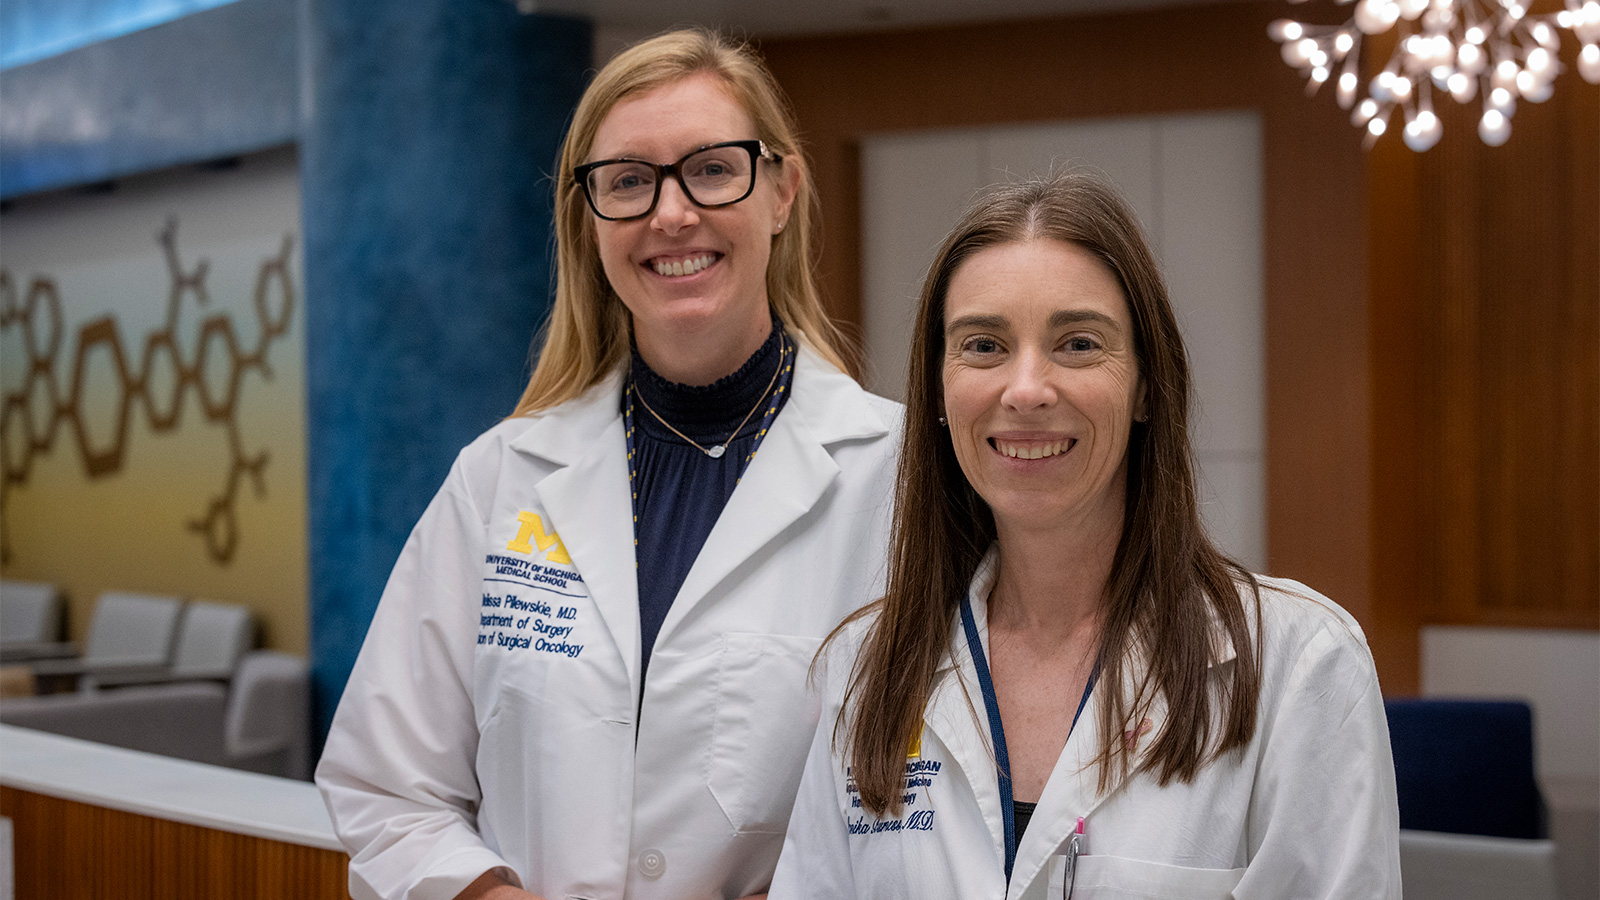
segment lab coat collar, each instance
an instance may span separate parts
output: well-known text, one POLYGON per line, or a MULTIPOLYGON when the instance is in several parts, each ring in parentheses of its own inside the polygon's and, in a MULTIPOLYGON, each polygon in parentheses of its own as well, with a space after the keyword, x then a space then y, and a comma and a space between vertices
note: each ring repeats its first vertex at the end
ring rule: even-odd
MULTIPOLYGON (((1059 853, 1081 817, 1088 819, 1092 847, 1092 813, 1119 790, 1127 779, 1114 780, 1107 791, 1099 791, 1096 761, 1102 739, 1098 707, 1102 686, 1097 683, 1041 795, 1035 814, 1017 849, 1008 896, 1021 896, 1036 878, 1046 876, 1049 858, 1059 853)), ((925 724, 939 739, 969 782, 990 832, 997 866, 1004 857, 1004 830, 995 758, 975 669, 958 614, 952 623, 951 656, 955 665, 938 673, 925 724)), ((992 546, 976 570, 967 594, 986 655, 989 651, 987 600, 999 571, 998 549, 992 546)), ((1137 753, 1131 770, 1137 772, 1143 754, 1168 717, 1166 700, 1159 692, 1132 716, 1138 724, 1124 732, 1124 740, 1134 741, 1137 753)), ((1218 651, 1212 665, 1218 667, 1235 659, 1235 648, 1213 613, 1212 636, 1218 651)), ((1143 653, 1136 648, 1127 671, 1127 700, 1131 707, 1133 689, 1149 666, 1143 653)), ((1063 695, 1063 703, 1076 701, 1063 695)))
POLYGON ((583 580, 622 658, 631 684, 639 684, 640 636, 632 508, 620 402, 622 375, 618 370, 575 399, 534 417, 526 430, 509 444, 514 451, 548 461, 558 467, 533 486, 539 500, 583 580))
POLYGON ((890 427, 855 381, 820 358, 800 340, 791 395, 762 442, 696 558, 664 620, 657 641, 661 643, 736 570, 814 508, 841 470, 831 454, 831 447, 850 440, 885 438, 890 427))
MULTIPOLYGON (((691 568, 658 634, 657 646, 665 642, 680 621, 731 573, 813 508, 840 471, 829 449, 845 441, 883 438, 891 428, 854 380, 820 358, 801 340, 791 395, 765 438, 691 568)), ((536 485, 536 491, 621 652, 633 684, 639 685, 639 620, 632 509, 620 401, 623 373, 618 369, 575 400, 539 414, 510 445, 514 451, 544 460, 559 467, 536 485)))

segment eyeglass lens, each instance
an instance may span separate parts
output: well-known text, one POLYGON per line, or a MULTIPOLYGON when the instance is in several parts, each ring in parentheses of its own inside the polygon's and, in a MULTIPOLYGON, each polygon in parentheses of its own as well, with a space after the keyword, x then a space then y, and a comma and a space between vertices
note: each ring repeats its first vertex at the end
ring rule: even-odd
MULTIPOLYGON (((742 146, 708 148, 687 156, 676 167, 682 186, 692 201, 702 206, 716 206, 739 201, 753 189, 755 169, 750 151, 742 146)), ((649 211, 657 198, 659 168, 641 162, 621 161, 597 166, 588 173, 589 194, 600 214, 610 218, 625 218, 643 215, 649 211)))

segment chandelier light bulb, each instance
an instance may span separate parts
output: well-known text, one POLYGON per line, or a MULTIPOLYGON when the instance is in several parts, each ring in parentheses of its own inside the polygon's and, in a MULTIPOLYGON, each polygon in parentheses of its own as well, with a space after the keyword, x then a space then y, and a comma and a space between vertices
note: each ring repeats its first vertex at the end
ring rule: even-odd
POLYGON ((1391 86, 1394 81, 1393 73, 1386 71, 1379 74, 1368 86, 1368 91, 1372 99, 1382 103, 1391 102, 1394 98, 1391 86))
POLYGON ((1403 134, 1403 140, 1409 148, 1416 152, 1425 152, 1437 143, 1442 134, 1442 128, 1436 116, 1431 112, 1424 110, 1406 124, 1403 134))
POLYGON ((1399 18, 1399 6, 1387 0, 1360 0, 1355 9, 1353 19, 1357 28, 1367 34, 1379 34, 1389 29, 1399 18))
POLYGON ((1287 41, 1297 41, 1304 36, 1303 26, 1298 22, 1286 19, 1277 19, 1269 27, 1269 35, 1275 40, 1280 42, 1287 41))
POLYGON ((1519 75, 1518 80, 1519 93, 1530 102, 1541 103, 1553 96, 1553 86, 1550 81, 1539 77, 1530 72, 1525 71, 1519 75))
POLYGON ((1496 147, 1503 145, 1510 136, 1510 122, 1498 109, 1488 109, 1484 114, 1479 123, 1479 131, 1480 139, 1489 146, 1496 147))
POLYGON ((1408 147, 1421 153, 1440 141, 1443 127, 1431 104, 1446 93, 1458 103, 1469 103, 1482 94, 1483 110, 1478 124, 1480 138, 1493 147, 1507 141, 1518 99, 1538 103, 1553 97, 1554 82, 1565 67, 1561 61, 1561 29, 1568 29, 1580 44, 1576 67, 1584 80, 1600 85, 1600 0, 1563 0, 1564 9, 1550 13, 1530 13, 1534 0, 1337 0, 1353 4, 1352 16, 1342 26, 1310 25, 1283 18, 1267 26, 1285 61, 1305 78, 1308 96, 1333 78, 1339 107, 1349 110, 1352 125, 1365 129, 1368 148, 1388 130, 1389 117, 1398 111, 1395 127, 1408 147), (1387 34, 1393 39, 1379 42, 1388 60, 1371 58, 1373 42, 1363 58, 1361 35, 1387 34), (1369 81, 1361 76, 1363 70, 1377 73, 1369 81))
POLYGON ((1600 84, 1600 45, 1590 43, 1584 45, 1578 56, 1578 69, 1581 76, 1588 82, 1594 84, 1600 84))

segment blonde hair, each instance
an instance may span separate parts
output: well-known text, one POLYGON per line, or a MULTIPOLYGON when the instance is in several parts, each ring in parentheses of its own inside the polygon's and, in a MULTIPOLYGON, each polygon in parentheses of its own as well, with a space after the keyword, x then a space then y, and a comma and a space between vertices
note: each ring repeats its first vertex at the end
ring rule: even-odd
POLYGON ((512 415, 529 415, 578 397, 623 363, 629 352, 629 315, 602 271, 591 212, 571 172, 589 156, 597 130, 607 114, 622 100, 700 73, 716 74, 755 123, 758 137, 798 172, 796 197, 786 228, 774 237, 765 281, 771 308, 789 330, 839 369, 849 371, 841 349, 845 341, 824 311, 815 279, 813 246, 818 200, 809 165, 800 146, 796 126, 774 78, 749 47, 700 28, 668 32, 638 43, 616 56, 599 71, 577 106, 561 152, 556 182, 555 227, 557 246, 556 289, 552 313, 542 331, 542 349, 529 383, 512 415))

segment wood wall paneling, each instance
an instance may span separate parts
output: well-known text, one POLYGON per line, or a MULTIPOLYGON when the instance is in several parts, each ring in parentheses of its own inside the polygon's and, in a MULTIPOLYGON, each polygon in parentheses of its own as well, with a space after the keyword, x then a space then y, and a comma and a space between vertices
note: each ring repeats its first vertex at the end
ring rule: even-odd
POLYGON ((851 324, 861 322, 860 215, 856 146, 863 135, 918 129, 943 129, 1104 117, 1234 109, 1255 109, 1263 120, 1267 415, 1268 552, 1271 572, 1305 580, 1370 623, 1367 324, 1366 318, 1365 165, 1358 132, 1328 96, 1307 100, 1299 76, 1283 64, 1265 27, 1286 12, 1280 3, 1246 3, 885 33, 766 41, 760 47, 796 109, 816 170, 826 231, 820 271, 830 312, 851 324))
POLYGON ((1374 382, 1375 488, 1386 508, 1374 523, 1374 550, 1381 604, 1425 623, 1600 628, 1600 276, 1600 208, 1597 98, 1600 94, 1575 76, 1569 47, 1567 69, 1546 104, 1519 103, 1510 140, 1500 148, 1485 147, 1476 135, 1476 108, 1441 103, 1444 138, 1424 155, 1380 145, 1372 154, 1374 343, 1387 345, 1374 382))
POLYGON ((14 820, 15 893, 18 898, 157 900, 257 900, 347 898, 348 858, 343 853, 225 832, 109 809, 7 787, 0 787, 0 813, 14 820))
POLYGON ((1593 628, 1600 624, 1599 339, 1600 259, 1596 90, 1576 77, 1573 46, 1564 47, 1566 70, 1547 104, 1520 103, 1507 146, 1487 149, 1476 137, 1476 113, 1442 100, 1445 139, 1429 153, 1413 154, 1393 134, 1364 152, 1360 133, 1326 93, 1310 99, 1264 31, 1287 8, 1271 1, 862 35, 767 41, 761 48, 793 102, 815 163, 826 230, 820 270, 831 313, 859 327, 861 287, 858 141, 867 134, 1230 108, 1257 109, 1263 122, 1267 397, 1267 540, 1271 572, 1301 579, 1350 609, 1367 629, 1387 693, 1413 693, 1418 688, 1418 627, 1426 621, 1593 628))

